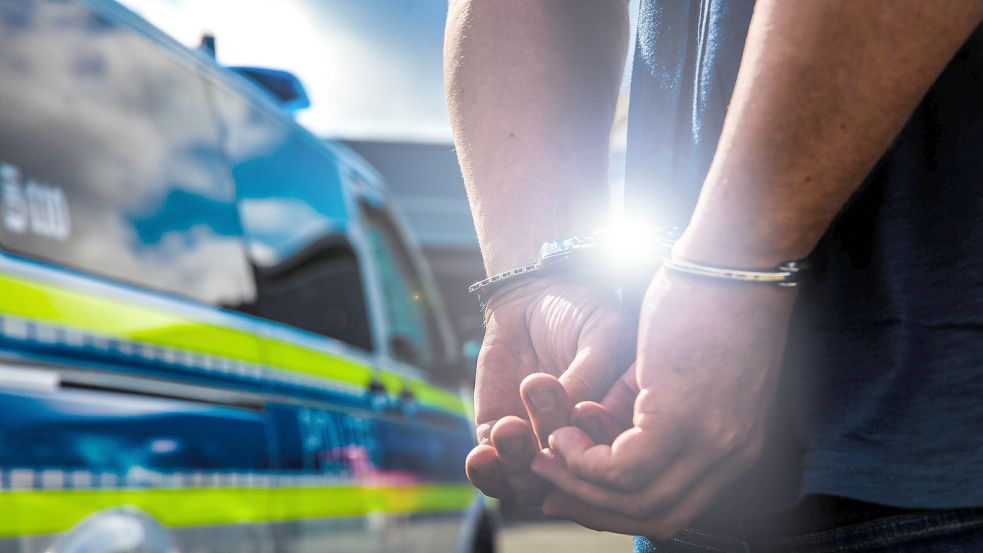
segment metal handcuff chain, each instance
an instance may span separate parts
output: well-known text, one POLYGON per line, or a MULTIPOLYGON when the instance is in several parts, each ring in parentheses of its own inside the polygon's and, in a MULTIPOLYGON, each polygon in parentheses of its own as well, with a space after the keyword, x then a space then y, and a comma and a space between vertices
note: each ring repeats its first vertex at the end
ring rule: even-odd
POLYGON ((470 285, 468 289, 469 293, 477 296, 484 311, 488 303, 503 287, 520 279, 525 280, 531 277, 540 277, 553 273, 567 262, 581 256, 586 252, 595 251, 600 242, 599 233, 586 237, 574 237, 566 239, 546 242, 542 245, 536 262, 492 275, 487 278, 470 285))
MULTIPOLYGON (((803 260, 787 261, 772 269, 761 270, 709 265, 676 259, 671 252, 678 233, 673 229, 661 229, 648 234, 636 250, 631 252, 632 261, 641 262, 648 261, 648 265, 659 266, 674 272, 701 277, 739 282, 777 285, 783 287, 794 287, 798 285, 807 266, 803 260)), ((543 243, 537 262, 496 274, 470 285, 468 291, 478 297, 483 309, 491 297, 504 286, 520 278, 524 279, 554 272, 546 270, 570 265, 570 261, 593 254, 607 246, 611 246, 614 234, 601 231, 586 237, 575 237, 543 243)))

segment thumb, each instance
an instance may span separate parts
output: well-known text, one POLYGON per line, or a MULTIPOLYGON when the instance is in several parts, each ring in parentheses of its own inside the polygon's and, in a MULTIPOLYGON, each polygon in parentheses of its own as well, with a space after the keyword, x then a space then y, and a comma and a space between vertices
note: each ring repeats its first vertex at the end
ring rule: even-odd
POLYGON ((639 392, 636 376, 635 363, 611 386, 601 403, 609 415, 616 419, 619 424, 625 428, 632 426, 634 402, 639 392))
POLYGON ((582 401, 599 401, 622 373, 627 364, 622 360, 616 340, 602 340, 598 343, 582 344, 568 368, 558 377, 573 405, 582 401))
POLYGON ((536 373, 525 378, 520 385, 520 393, 535 433, 538 438, 541 447, 546 448, 548 436, 557 429, 569 425, 572 405, 564 388, 555 377, 546 373, 536 373))
POLYGON ((611 444, 617 436, 624 432, 630 425, 623 422, 609 412, 607 408, 595 402, 586 401, 575 405, 570 418, 571 424, 581 429, 597 444, 611 444))

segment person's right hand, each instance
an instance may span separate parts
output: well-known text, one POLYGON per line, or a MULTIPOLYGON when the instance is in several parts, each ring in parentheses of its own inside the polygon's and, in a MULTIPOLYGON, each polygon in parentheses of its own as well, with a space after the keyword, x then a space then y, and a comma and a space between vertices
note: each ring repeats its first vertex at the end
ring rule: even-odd
POLYGON ((486 333, 478 359, 475 399, 478 444, 468 457, 466 464, 468 476, 472 483, 488 496, 513 499, 526 504, 539 504, 551 487, 530 471, 530 464, 553 430, 570 424, 570 406, 580 401, 601 399, 616 380, 626 371, 634 352, 635 331, 613 291, 603 291, 586 283, 558 277, 545 277, 502 292, 490 299, 486 313, 486 333), (549 387, 531 387, 520 397, 520 384, 529 375, 543 372, 557 376, 566 394, 551 393, 549 387), (535 428, 528 421, 527 410, 534 414, 535 428))

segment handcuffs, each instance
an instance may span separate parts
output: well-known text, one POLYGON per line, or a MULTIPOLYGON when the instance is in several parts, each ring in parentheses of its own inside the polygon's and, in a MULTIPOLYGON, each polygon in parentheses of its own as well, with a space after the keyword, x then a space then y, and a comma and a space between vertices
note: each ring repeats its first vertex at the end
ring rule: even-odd
POLYGON ((549 275, 562 269, 604 274, 610 279, 619 279, 626 270, 625 264, 654 271, 661 267, 676 272, 701 277, 728 280, 738 282, 772 284, 784 287, 796 287, 807 264, 802 260, 787 261, 774 268, 763 270, 707 265, 676 259, 671 254, 679 233, 673 227, 652 231, 631 233, 602 231, 583 237, 575 237, 545 242, 540 248, 539 255, 534 263, 501 272, 469 285, 468 292, 477 296, 482 306, 498 291, 517 280, 549 275))

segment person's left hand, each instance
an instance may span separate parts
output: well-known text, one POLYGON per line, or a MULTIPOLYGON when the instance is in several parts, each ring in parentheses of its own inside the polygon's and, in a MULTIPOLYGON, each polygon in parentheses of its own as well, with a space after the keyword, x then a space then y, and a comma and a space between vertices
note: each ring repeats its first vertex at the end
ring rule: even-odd
POLYGON ((562 275, 550 275, 514 286, 493 296, 486 307, 486 331, 477 366, 475 393, 477 445, 466 458, 467 475, 472 483, 489 496, 514 499, 521 503, 539 505, 551 487, 529 469, 532 460, 553 430, 570 424, 570 406, 574 402, 600 398, 624 372, 633 353, 634 333, 614 290, 562 275), (519 385, 527 377, 539 373, 539 377, 556 376, 559 381, 545 387, 519 385), (533 414, 531 420, 525 417, 527 411, 533 414))
POLYGON ((571 519, 589 528, 661 538, 671 536, 701 513, 727 484, 757 461, 763 442, 763 422, 783 352, 794 291, 770 285, 725 282, 662 272, 653 280, 644 300, 640 322, 636 368, 639 393, 634 403, 633 425, 610 444, 598 443, 581 429, 571 426, 554 431, 549 438, 550 449, 537 455, 532 468, 558 489, 542 505, 546 514, 571 519))

